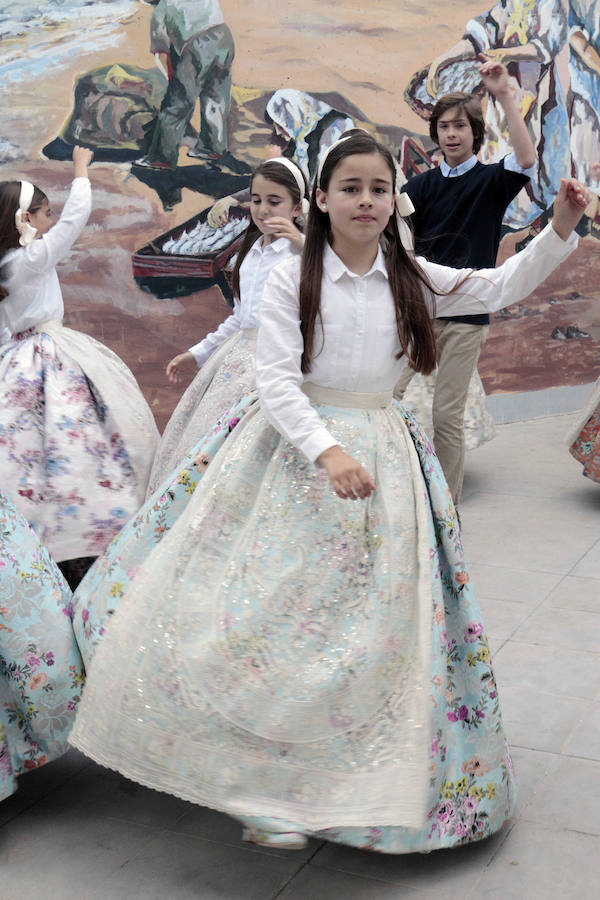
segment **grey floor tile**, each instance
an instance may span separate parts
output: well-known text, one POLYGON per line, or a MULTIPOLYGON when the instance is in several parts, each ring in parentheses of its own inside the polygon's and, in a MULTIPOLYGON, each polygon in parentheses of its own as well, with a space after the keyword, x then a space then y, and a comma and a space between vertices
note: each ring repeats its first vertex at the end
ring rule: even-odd
POLYGON ((276 896, 293 877, 302 865, 293 850, 284 857, 261 854, 172 832, 165 832, 134 855, 102 882, 99 890, 88 900, 267 900, 276 896))
POLYGON ((598 510, 583 509, 575 503, 558 498, 528 497, 517 494, 494 494, 487 491, 461 507, 465 553, 468 565, 475 563, 560 574, 591 574, 574 570, 593 545, 598 528, 598 510))
POLYGON ((432 890, 443 891, 445 897, 451 892, 466 894, 476 885, 481 874, 507 836, 504 830, 486 840, 451 850, 440 850, 427 854, 392 855, 373 853, 331 843, 327 844, 317 853, 312 864, 325 868, 338 870, 363 877, 422 890, 432 890))
POLYGON ((561 763, 562 755, 523 748, 512 744, 511 749, 511 756, 513 760, 517 789, 517 809, 516 816, 517 822, 523 814, 526 808, 535 795, 538 789, 542 789, 545 778, 554 776, 561 763))
POLYGON ((524 607, 519 603, 478 597, 482 613, 486 631, 491 642, 494 661, 497 654, 497 648, 511 638, 524 621, 531 615, 531 611, 524 607))
POLYGON ((551 607, 547 608, 544 602, 515 633, 514 640, 529 643, 533 642, 560 649, 570 649, 595 653, 600 663, 600 645, 598 641, 598 634, 600 630, 600 613, 551 607))
POLYGON ((586 700, 542 692, 534 685, 526 683, 526 673, 523 673, 523 683, 499 684, 499 689, 505 730, 510 744, 551 753, 560 753, 568 737, 577 723, 587 710, 589 704, 586 700))
POLYGON ((277 898, 277 900, 343 900, 394 900, 400 900, 400 898, 422 898, 426 900, 439 898, 439 893, 412 888, 405 885, 391 884, 342 872, 335 872, 312 865, 300 872, 277 898))
MULTIPOLYGON (((576 576, 596 579, 600 577, 600 539, 594 545, 590 547, 575 567, 570 574, 576 576)), ((598 491, 600 496, 600 487, 598 491)))
POLYGON ((564 746, 563 751, 566 755, 573 756, 600 761, 600 698, 597 697, 594 703, 590 705, 581 718, 575 725, 564 746))
POLYGON ((125 862, 155 836, 156 831, 116 820, 98 817, 92 808, 84 812, 63 811, 59 792, 56 792, 53 804, 38 803, 3 827, 0 832, 0 897, 4 900, 61 900, 73 896, 74 884, 82 897, 91 896, 92 887, 125 862))
POLYGON ((486 602, 493 600, 498 600, 518 603, 524 610, 532 610, 537 606, 561 583, 563 576, 536 569, 528 570, 511 568, 508 560, 502 565, 490 565, 476 561, 468 561, 470 574, 476 596, 486 598, 486 602))
POLYGON ((600 612, 600 567, 596 577, 565 576, 551 592, 545 602, 547 608, 557 607, 566 609, 593 612, 600 612))
MULTIPOLYGON (((505 643, 494 656, 494 672, 500 689, 509 684, 524 684, 531 685, 543 692, 587 699, 594 699, 600 689, 600 653, 554 646, 554 644, 527 643, 516 638, 505 643)), ((534 626, 528 627, 530 620, 518 631, 518 635, 528 634, 533 642, 540 637, 534 626)), ((557 612, 562 610, 553 610, 552 615, 557 612)))
POLYGON ((64 784, 91 765, 90 760, 74 749, 70 749, 67 753, 55 760, 41 767, 23 775, 17 780, 17 790, 12 796, 0 803, 0 826, 39 800, 52 792, 61 788, 64 784))
POLYGON ((600 839, 593 836, 562 830, 550 823, 546 828, 529 822, 520 822, 515 825, 501 849, 484 872, 473 896, 480 900, 598 900, 598 860, 600 856, 600 839))
MULTIPOLYGON (((598 799, 600 795, 600 762, 564 756, 554 772, 546 774, 538 786, 534 796, 520 815, 520 819, 534 822, 545 827, 551 822, 555 828, 575 831, 600 837, 600 821, 598 817, 598 799)), ((600 856, 597 870, 600 875, 600 856)))

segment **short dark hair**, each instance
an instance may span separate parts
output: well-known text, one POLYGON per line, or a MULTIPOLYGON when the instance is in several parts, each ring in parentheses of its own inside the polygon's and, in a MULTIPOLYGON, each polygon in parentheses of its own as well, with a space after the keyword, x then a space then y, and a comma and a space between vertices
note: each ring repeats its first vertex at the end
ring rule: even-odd
POLYGON ((433 108, 429 124, 430 139, 439 144, 437 128, 439 118, 453 108, 459 107, 467 117, 472 128, 474 140, 473 151, 477 155, 482 145, 485 134, 485 124, 480 101, 476 96, 463 92, 453 92, 444 95, 437 101, 433 108))

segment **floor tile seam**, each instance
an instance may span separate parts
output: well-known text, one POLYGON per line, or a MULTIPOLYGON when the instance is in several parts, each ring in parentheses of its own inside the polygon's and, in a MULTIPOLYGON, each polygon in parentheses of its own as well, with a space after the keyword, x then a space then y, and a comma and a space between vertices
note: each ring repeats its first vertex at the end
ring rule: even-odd
MULTIPOLYGON (((418 891, 421 889, 415 886, 414 882, 391 880, 380 875, 376 875, 360 873, 343 865, 334 865, 330 863, 321 863, 317 861, 312 863, 311 869, 322 869, 326 871, 337 873, 342 873, 366 881, 370 881, 385 885, 407 889, 411 891, 418 891)), ((415 851, 414 853, 398 854, 387 854, 375 853, 374 855, 378 857, 382 856, 399 858, 403 856, 408 858, 421 855, 415 851)), ((435 893, 434 889, 426 889, 428 893, 423 896, 433 895, 435 893)))
MULTIPOLYGON (((592 657, 596 656, 600 656, 600 646, 598 650, 590 650, 585 648, 575 647, 566 647, 563 645, 556 645, 546 642, 530 640, 520 640, 517 638, 507 638, 506 641, 512 644, 520 646, 542 647, 554 650, 567 650, 573 653, 587 654, 592 657)), ((600 627, 600 620, 598 624, 600 627)), ((595 615, 600 615, 599 613, 595 615)))
POLYGON ((277 900, 282 894, 292 883, 304 869, 306 869, 315 858, 321 851, 327 842, 323 842, 320 846, 316 848, 312 855, 301 863, 298 868, 285 882, 268 900, 277 900))
MULTIPOLYGON (((580 828, 579 829, 565 826, 560 826, 555 819, 554 822, 554 827, 551 832, 555 834, 558 832, 576 834, 576 835, 600 839, 600 830, 596 831, 587 831, 580 828)), ((521 823, 534 824, 543 827, 537 818, 530 816, 522 815, 519 820, 521 823)))
MULTIPOLYGON (((590 703, 590 698, 578 696, 571 693, 560 694, 549 690, 541 690, 531 684, 531 689, 535 690, 536 696, 541 696, 552 698, 556 700, 570 700, 590 703)), ((516 683, 506 682, 496 679, 500 691, 509 687, 514 687, 516 683)))

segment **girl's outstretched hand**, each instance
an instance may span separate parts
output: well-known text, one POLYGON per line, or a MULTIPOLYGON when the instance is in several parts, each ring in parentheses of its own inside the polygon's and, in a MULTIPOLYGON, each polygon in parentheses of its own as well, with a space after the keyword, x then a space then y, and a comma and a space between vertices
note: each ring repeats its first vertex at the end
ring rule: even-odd
POLYGON ((304 238, 302 234, 292 221, 283 217, 273 217, 267 220, 263 223, 268 227, 269 231, 275 238, 279 238, 283 237, 288 239, 293 246, 300 250, 302 249, 304 238))
POLYGON ((338 444, 325 450, 317 459, 315 463, 325 468, 331 484, 335 492, 340 498, 354 500, 367 498, 375 489, 375 485, 370 475, 357 460, 345 453, 338 444))
POLYGON ((187 351, 176 356, 167 364, 166 371, 166 375, 171 383, 178 383, 181 379, 183 370, 192 362, 196 366, 196 361, 191 352, 187 351))
POLYGON ((561 186, 554 202, 554 215, 552 221, 552 226, 556 232, 563 240, 567 239, 580 220, 591 198, 591 192, 580 182, 573 178, 568 179, 561 179, 561 186))

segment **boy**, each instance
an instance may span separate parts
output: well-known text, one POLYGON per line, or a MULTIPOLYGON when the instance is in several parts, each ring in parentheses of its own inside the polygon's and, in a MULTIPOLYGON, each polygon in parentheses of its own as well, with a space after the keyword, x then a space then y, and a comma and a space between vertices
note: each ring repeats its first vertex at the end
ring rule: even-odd
MULTIPOLYGON (((504 65, 481 56, 479 71, 485 88, 503 106, 514 151, 497 164, 483 165, 475 157, 483 142, 485 127, 480 102, 471 95, 460 92, 445 95, 436 102, 430 121, 430 137, 439 144, 444 157, 440 166, 411 178, 404 187, 416 209, 412 217, 416 253, 436 262, 456 267, 487 268, 495 266, 504 211, 528 180, 535 165, 535 150, 509 84, 508 73, 504 65)), ((468 387, 489 330, 489 315, 443 317, 434 321, 437 344, 438 368, 433 400, 434 444, 456 507, 459 503, 463 484, 465 446, 463 426, 468 387)), ((396 398, 401 399, 414 373, 408 366, 395 391, 396 398)))

